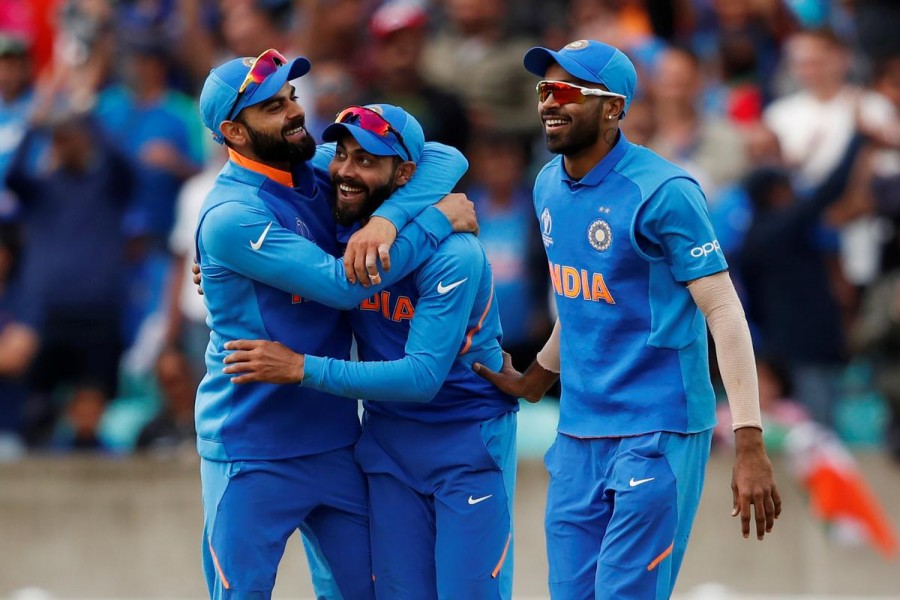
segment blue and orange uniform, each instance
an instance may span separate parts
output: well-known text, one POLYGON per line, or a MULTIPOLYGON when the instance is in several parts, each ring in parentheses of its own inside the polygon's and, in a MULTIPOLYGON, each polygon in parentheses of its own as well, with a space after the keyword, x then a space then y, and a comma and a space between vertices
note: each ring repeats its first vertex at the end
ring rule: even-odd
MULTIPOLYGON (((287 539, 298 527, 303 535, 318 597, 353 600, 373 597, 366 482, 352 455, 360 430, 356 401, 305 388, 258 383, 237 386, 224 371, 225 341, 243 338, 275 340, 297 351, 347 359, 352 338, 344 314, 332 307, 352 308, 373 291, 347 282, 335 235, 331 181, 324 167, 333 152, 320 148, 313 162, 294 164, 291 172, 275 170, 233 152, 200 211, 196 241, 211 332, 206 358, 208 372, 198 388, 196 415, 204 511, 203 565, 211 598, 269 598, 287 539)), ((452 230, 448 221, 432 204, 449 192, 468 165, 457 151, 437 145, 421 162, 419 174, 378 212, 402 229, 391 251, 392 267, 376 290, 397 280, 428 256, 452 230), (405 229, 406 220, 420 211, 405 229)), ((213 71, 201 95, 201 110, 218 111, 220 103, 229 110, 249 64, 238 58, 213 71)), ((258 88, 262 97, 309 69, 304 58, 305 68, 297 72, 298 59, 269 76, 258 88)), ((206 125, 225 120, 218 112, 206 125)))
MULTIPOLYGON (((276 340, 296 351, 347 359, 351 341, 350 329, 341 311, 319 303, 349 309, 372 291, 347 282, 336 239, 327 172, 306 164, 297 165, 292 173, 275 173, 233 153, 200 211, 197 241, 211 336, 206 358, 207 372, 198 390, 196 413, 199 452, 203 460, 204 502, 207 508, 205 553, 212 568, 207 571, 213 588, 255 590, 270 589, 287 538, 299 525, 308 547, 317 550, 316 562, 328 564, 344 598, 358 598, 359 586, 371 585, 369 560, 365 482, 353 461, 351 449, 360 432, 356 402, 300 387, 265 384, 234 385, 223 371, 224 342, 240 338, 276 340), (249 508, 259 503, 268 508, 264 512, 249 508)), ((393 268, 383 276, 387 284, 409 270, 414 257, 432 252, 452 228, 438 209, 428 208, 400 233, 391 251, 393 268)), ((444 188, 436 174, 427 184, 437 200, 452 188, 461 171, 458 154, 449 153, 441 168, 444 188)), ((426 159, 422 179, 431 172, 426 159)))
POLYGON ((562 391, 557 439, 545 458, 551 476, 546 514, 551 595, 555 598, 668 598, 675 581, 699 501, 715 418, 715 399, 709 376, 706 324, 685 283, 728 268, 708 218, 705 198, 698 184, 687 173, 620 134, 613 150, 579 181, 568 176, 561 155, 546 165, 536 178, 534 199, 561 323, 560 356, 562 391))
POLYGON ((355 454, 369 482, 370 520, 376 595, 394 600, 427 600, 433 598, 495 599, 512 597, 512 508, 516 461, 516 401, 471 371, 475 361, 498 369, 502 365, 501 330, 490 266, 480 242, 472 235, 454 234, 442 242, 436 252, 412 273, 362 302, 349 316, 362 362, 352 362, 310 353, 305 357, 303 388, 365 400, 364 429, 355 454))

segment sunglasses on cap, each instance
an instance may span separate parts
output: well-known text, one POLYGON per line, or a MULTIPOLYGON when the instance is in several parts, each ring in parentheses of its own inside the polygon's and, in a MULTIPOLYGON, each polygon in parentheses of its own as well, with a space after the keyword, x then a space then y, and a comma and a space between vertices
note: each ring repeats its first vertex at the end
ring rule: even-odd
POLYGON ((626 99, 624 95, 599 89, 585 87, 562 81, 543 80, 537 83, 536 88, 540 102, 544 102, 552 94, 556 102, 561 105, 573 103, 580 104, 584 103, 588 96, 600 96, 620 98, 626 99))
POLYGON ((342 111, 336 116, 335 123, 354 125, 359 127, 366 131, 385 138, 390 132, 396 137, 406 154, 406 160, 412 160, 412 156, 404 141, 402 136, 384 117, 374 110, 360 106, 350 106, 342 111))
POLYGON ((255 59, 251 63, 250 68, 238 91, 236 98, 228 114, 228 120, 232 120, 234 116, 233 113, 238 105, 241 98, 250 85, 259 85, 269 76, 273 74, 279 68, 287 64, 287 59, 275 49, 268 49, 262 53, 255 59))

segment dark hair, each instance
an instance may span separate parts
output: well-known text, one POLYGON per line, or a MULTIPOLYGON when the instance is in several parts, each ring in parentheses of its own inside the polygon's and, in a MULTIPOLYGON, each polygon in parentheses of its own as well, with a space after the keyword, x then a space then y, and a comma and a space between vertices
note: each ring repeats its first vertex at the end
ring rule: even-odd
POLYGON ((767 210, 770 205, 772 191, 779 186, 786 186, 790 187, 791 183, 788 173, 783 169, 775 167, 763 167, 750 172, 744 179, 742 185, 755 209, 760 210, 767 210))

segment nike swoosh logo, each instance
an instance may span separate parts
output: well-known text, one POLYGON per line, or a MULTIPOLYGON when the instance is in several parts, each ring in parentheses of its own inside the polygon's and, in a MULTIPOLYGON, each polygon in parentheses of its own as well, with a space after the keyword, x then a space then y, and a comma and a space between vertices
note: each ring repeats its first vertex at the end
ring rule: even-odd
POLYGON ((636 480, 632 477, 629 482, 629 487, 634 487, 654 480, 656 478, 650 478, 638 480, 636 480))
POLYGON ((464 279, 457 281, 446 286, 443 285, 440 281, 437 288, 438 293, 443 295, 461 285, 469 279, 464 277, 464 279))
POLYGON ((272 225, 272 222, 270 222, 257 241, 250 241, 250 245, 253 250, 258 251, 261 247, 272 225))
POLYGON ((474 505, 484 501, 492 497, 492 493, 491 495, 487 495, 479 498, 474 498, 470 495, 468 499, 468 504, 470 505, 474 505))

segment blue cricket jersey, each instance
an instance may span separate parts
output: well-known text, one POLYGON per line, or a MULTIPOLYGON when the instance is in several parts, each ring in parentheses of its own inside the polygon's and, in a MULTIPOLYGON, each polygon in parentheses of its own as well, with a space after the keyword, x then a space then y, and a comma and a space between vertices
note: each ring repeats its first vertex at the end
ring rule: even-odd
POLYGON ((687 433, 702 431, 715 425, 715 399, 709 376, 706 322, 684 283, 728 268, 709 220, 705 198, 698 184, 684 171, 645 148, 629 143, 622 134, 608 155, 578 182, 567 175, 561 155, 548 163, 538 175, 534 189, 534 203, 548 260, 561 326, 561 395, 559 432, 578 437, 628 436, 660 431, 687 433))
POLYGON ((210 460, 274 459, 315 454, 354 444, 360 429, 355 401, 295 385, 277 385, 264 383, 232 384, 224 372, 225 342, 238 339, 266 339, 280 342, 295 351, 347 359, 352 337, 340 308, 352 308, 366 297, 406 275, 437 248, 441 240, 453 232, 448 220, 435 207, 428 207, 450 191, 467 168, 466 160, 454 149, 428 143, 415 177, 377 212, 402 228, 408 217, 422 211, 409 226, 403 228, 391 250, 392 270, 386 273, 380 286, 365 288, 347 282, 336 239, 330 177, 322 167, 333 155, 333 147, 320 149, 313 164, 297 164, 292 173, 273 171, 264 176, 262 165, 240 165, 249 162, 235 154, 223 168, 200 213, 196 240, 211 333, 206 356, 207 372, 198 389, 196 415, 199 454, 210 460))
POLYGON ((378 414, 424 422, 484 421, 518 409, 517 400, 501 392, 473 372, 472 365, 476 361, 497 370, 502 364, 500 319, 493 288, 491 270, 483 248, 474 235, 455 234, 446 239, 429 259, 405 278, 363 301, 350 315, 362 362, 337 360, 315 353, 306 357, 303 387, 366 400, 366 410, 378 414))

